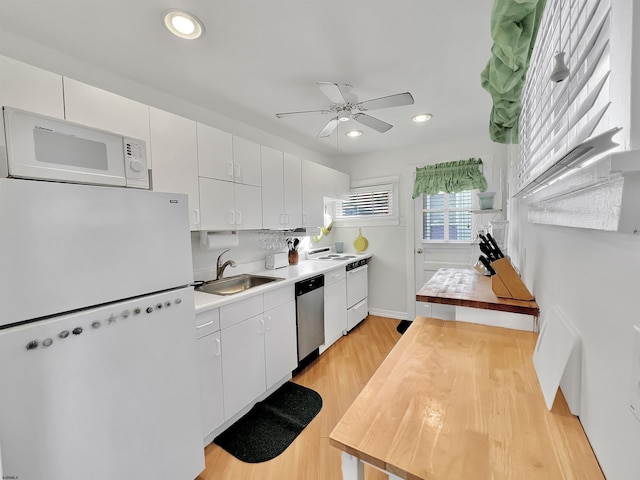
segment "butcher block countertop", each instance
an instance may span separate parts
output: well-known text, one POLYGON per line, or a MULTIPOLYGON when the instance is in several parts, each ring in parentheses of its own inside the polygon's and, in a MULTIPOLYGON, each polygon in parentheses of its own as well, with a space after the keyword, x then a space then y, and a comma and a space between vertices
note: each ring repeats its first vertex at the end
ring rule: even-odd
POLYGON ((534 333, 460 322, 417 317, 331 433, 330 444, 358 459, 405 479, 453 480, 486 479, 506 480, 603 479, 603 475, 577 417, 571 415, 563 396, 559 393, 552 411, 547 410, 531 360, 537 337, 534 333))
POLYGON ((539 317, 539 307, 535 301, 528 301, 500 298, 495 295, 491 287, 491 277, 482 275, 472 269, 442 268, 428 281, 416 295, 416 301, 445 304, 531 315, 535 317, 539 317))

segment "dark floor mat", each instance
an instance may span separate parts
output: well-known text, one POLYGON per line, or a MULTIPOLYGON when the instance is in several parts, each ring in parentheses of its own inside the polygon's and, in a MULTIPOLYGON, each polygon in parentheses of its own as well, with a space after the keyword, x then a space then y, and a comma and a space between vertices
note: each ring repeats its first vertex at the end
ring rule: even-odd
POLYGON ((257 463, 269 460, 282 453, 319 412, 322 406, 322 399, 318 392, 291 382, 287 382, 263 401, 259 402, 245 415, 220 435, 214 439, 215 443, 240 460, 250 463, 257 463))
POLYGON ((400 334, 404 334, 404 332, 408 329, 412 322, 408 320, 401 320, 397 326, 396 329, 400 334))

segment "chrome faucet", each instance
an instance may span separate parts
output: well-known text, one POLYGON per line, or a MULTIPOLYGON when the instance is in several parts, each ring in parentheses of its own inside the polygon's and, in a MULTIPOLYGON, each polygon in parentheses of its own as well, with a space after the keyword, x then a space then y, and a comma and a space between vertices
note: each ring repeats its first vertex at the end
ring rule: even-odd
POLYGON ((216 270, 216 280, 218 280, 222 279, 224 271, 225 270, 227 266, 231 266, 233 269, 236 265, 233 260, 228 260, 222 264, 221 263, 221 259, 224 254, 230 250, 231 249, 226 249, 228 250, 225 250, 219 255, 217 259, 216 270))

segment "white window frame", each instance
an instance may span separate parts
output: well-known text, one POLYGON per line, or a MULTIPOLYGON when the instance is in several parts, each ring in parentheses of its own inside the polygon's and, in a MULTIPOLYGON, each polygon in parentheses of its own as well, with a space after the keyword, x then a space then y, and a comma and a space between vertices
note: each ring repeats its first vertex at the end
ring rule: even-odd
MULTIPOLYGON (((471 202, 469 207, 461 208, 450 208, 449 204, 450 196, 452 194, 442 193, 445 195, 444 200, 444 209, 424 209, 424 196, 427 194, 422 194, 418 199, 420 212, 421 224, 422 227, 420 236, 423 244, 439 244, 462 245, 468 245, 473 243, 473 227, 472 204, 471 202), (470 216, 469 228, 471 238, 462 240, 449 240, 449 212, 468 212, 470 216), (424 213, 428 212, 442 212, 444 219, 444 239, 439 239, 431 240, 423 238, 424 232, 424 213)), ((468 190, 470 197, 470 201, 473 202, 473 193, 478 191, 476 190, 468 190)))
POLYGON ((399 209, 398 192, 399 176, 391 176, 357 180, 352 180, 350 193, 362 193, 380 191, 380 189, 388 189, 390 193, 390 210, 388 214, 376 215, 344 216, 337 216, 342 209, 342 200, 338 200, 333 203, 331 211, 333 211, 333 221, 335 225, 347 227, 352 226, 382 226, 399 225, 399 209))

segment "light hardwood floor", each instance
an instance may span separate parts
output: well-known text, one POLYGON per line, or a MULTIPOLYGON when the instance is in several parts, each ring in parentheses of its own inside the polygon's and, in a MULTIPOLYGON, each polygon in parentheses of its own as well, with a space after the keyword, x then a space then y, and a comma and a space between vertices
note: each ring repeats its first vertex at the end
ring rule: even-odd
MULTIPOLYGON (((323 404, 321 412, 289 447, 281 455, 270 461, 256 464, 243 463, 213 443, 205 448, 206 468, 195 480, 341 480, 341 452, 329 444, 329 434, 401 336, 395 331, 399 321, 383 317, 369 316, 364 322, 339 340, 318 359, 294 378, 293 381, 313 389, 322 396, 323 404)), ((365 480, 387 480, 388 476, 368 466, 365 470, 365 480)))

